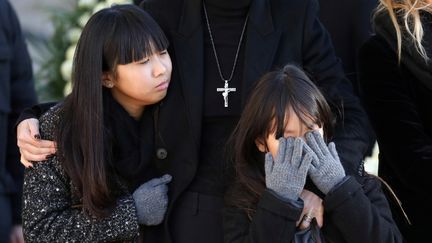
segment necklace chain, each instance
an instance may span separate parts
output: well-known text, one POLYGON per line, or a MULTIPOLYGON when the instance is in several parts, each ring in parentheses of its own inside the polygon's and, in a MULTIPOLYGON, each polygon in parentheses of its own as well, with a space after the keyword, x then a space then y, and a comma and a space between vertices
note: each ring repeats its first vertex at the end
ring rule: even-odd
POLYGON ((236 66, 239 53, 241 45, 244 35, 248 20, 249 14, 250 13, 247 14, 243 27, 242 31, 237 48, 233 65, 230 75, 228 79, 224 78, 219 61, 219 60, 215 46, 213 37, 206 8, 205 1, 203 1, 203 8, 207 26, 208 28, 209 35, 217 66, 220 77, 224 82, 229 82, 232 80, 233 76, 236 66))

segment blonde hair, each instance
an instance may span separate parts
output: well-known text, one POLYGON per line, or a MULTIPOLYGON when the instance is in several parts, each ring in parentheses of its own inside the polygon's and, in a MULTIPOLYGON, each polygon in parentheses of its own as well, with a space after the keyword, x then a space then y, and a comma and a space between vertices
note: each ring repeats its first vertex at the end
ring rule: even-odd
POLYGON ((427 2, 427 0, 380 0, 380 3, 377 8, 376 14, 387 12, 390 17, 396 32, 397 42, 397 48, 398 60, 401 61, 402 41, 402 28, 409 35, 407 36, 412 38, 414 45, 418 53, 427 61, 428 61, 430 57, 428 57, 425 49, 422 43, 422 41, 424 34, 424 30, 421 22, 420 15, 420 10, 426 11, 432 13, 432 4, 427 2), (400 22, 398 22, 398 17, 401 17, 400 22))

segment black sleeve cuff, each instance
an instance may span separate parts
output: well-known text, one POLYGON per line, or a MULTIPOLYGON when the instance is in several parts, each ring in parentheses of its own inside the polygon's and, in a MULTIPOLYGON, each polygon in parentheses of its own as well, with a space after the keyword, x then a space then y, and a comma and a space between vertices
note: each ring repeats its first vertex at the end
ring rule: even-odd
POLYGON ((14 128, 15 132, 18 125, 18 124, 24 120, 32 118, 38 119, 41 115, 47 111, 53 106, 57 103, 55 102, 47 102, 49 103, 44 103, 33 106, 31 108, 27 108, 22 111, 15 124, 15 130, 14 128))
POLYGON ((336 208, 347 200, 354 197, 357 192, 362 189, 362 188, 361 184, 357 182, 357 181, 354 177, 348 176, 347 176, 330 191, 324 199, 324 205, 326 212, 330 212, 336 208))
POLYGON ((287 218, 292 221, 297 221, 300 216, 304 206, 303 201, 300 199, 296 201, 288 199, 284 199, 279 196, 274 192, 268 189, 263 192, 261 199, 258 204, 258 207, 264 209, 273 213, 287 218))

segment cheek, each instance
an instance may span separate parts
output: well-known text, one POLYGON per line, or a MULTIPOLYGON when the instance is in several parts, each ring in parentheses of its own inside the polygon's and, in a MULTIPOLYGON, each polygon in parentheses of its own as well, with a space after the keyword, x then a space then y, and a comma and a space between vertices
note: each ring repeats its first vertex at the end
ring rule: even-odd
POLYGON ((272 136, 267 140, 267 145, 270 153, 272 154, 273 158, 277 158, 276 157, 278 151, 279 145, 279 141, 272 136))
POLYGON ((171 76, 172 68, 172 64, 171 59, 168 59, 167 62, 166 66, 167 70, 167 71, 171 76))

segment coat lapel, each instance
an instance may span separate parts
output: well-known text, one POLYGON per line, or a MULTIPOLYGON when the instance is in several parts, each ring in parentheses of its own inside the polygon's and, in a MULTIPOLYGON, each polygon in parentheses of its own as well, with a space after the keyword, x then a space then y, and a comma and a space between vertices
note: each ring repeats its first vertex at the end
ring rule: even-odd
POLYGON ((204 76, 203 73, 203 50, 204 46, 203 35, 203 31, 201 21, 201 10, 202 4, 201 0, 189 0, 185 2, 180 21, 176 32, 173 39, 176 59, 176 63, 180 77, 180 81, 188 113, 190 123, 196 144, 198 147, 200 140, 201 132, 202 112, 204 76))
POLYGON ((281 32, 275 28, 272 18, 272 15, 269 0, 253 0, 250 10, 250 22, 247 31, 247 37, 245 53, 245 61, 243 77, 244 77, 243 88, 244 92, 242 98, 242 104, 244 105, 254 84, 258 78, 268 71, 272 66, 280 38, 281 32))

